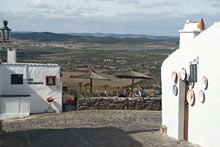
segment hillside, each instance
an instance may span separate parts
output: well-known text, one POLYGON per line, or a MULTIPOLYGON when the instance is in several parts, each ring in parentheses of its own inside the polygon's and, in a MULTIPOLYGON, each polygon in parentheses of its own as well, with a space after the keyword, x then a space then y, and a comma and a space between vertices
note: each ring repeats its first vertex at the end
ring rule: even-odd
POLYGON ((178 42, 178 37, 162 36, 150 36, 146 35, 124 34, 106 34, 98 33, 90 34, 86 33, 78 34, 60 34, 48 32, 13 32, 12 34, 12 38, 22 40, 27 40, 43 42, 59 42, 70 41, 73 43, 93 43, 112 44, 143 44, 147 42, 156 43, 162 42, 166 41, 176 43, 178 42))
POLYGON ((152 35, 140 34, 120 34, 104 33, 69 33, 70 35, 81 36, 90 36, 103 37, 107 37, 122 38, 143 38, 157 40, 175 41, 177 42, 179 41, 179 37, 175 36, 156 36, 152 35))
MULTIPOLYGON (((160 70, 163 60, 178 48, 178 38, 166 36, 155 36, 128 34, 104 34, 100 33, 90 34, 85 33, 79 34, 59 34, 47 32, 38 33, 36 32, 13 32, 11 37, 15 39, 16 44, 19 48, 17 54, 17 61, 24 63, 55 63, 60 65, 63 76, 61 81, 70 88, 70 92, 80 92, 79 85, 80 81, 84 85, 88 84, 88 79, 70 78, 70 75, 78 74, 82 74, 89 69, 93 69, 109 78, 112 81, 107 83, 109 95, 115 93, 116 87, 129 87, 131 82, 132 81, 126 79, 118 81, 114 76, 115 73, 118 73, 131 70, 136 70, 142 73, 145 73, 156 78, 153 81, 135 80, 135 86, 142 86, 148 89, 148 93, 155 94, 161 94, 160 83, 160 70)), ((98 92, 103 93, 104 85, 103 81, 94 80, 93 90, 98 92)), ((3 62, 7 62, 6 56, 7 56, 5 51, 1 51, 1 58, 3 62)))

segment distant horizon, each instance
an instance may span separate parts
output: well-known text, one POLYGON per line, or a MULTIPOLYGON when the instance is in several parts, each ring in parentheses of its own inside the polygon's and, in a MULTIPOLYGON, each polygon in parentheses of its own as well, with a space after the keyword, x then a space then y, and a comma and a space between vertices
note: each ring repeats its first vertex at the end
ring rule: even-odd
POLYGON ((72 32, 68 33, 60 33, 52 32, 44 31, 40 32, 39 30, 39 32, 35 31, 12 31, 12 33, 47 33, 62 34, 70 35, 73 34, 97 34, 112 35, 133 35, 148 36, 153 36, 158 37, 156 36, 161 37, 159 36, 164 37, 180 37, 178 36, 172 36, 158 35, 144 34, 130 34, 132 33, 128 34, 124 34, 112 33, 100 33, 102 32, 90 33, 84 32, 80 33, 76 33, 72 32))

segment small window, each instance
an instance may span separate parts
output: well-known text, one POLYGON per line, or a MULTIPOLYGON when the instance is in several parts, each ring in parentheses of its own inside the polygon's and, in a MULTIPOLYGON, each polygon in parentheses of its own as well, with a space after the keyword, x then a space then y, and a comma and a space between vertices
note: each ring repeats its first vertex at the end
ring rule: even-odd
POLYGON ((23 84, 23 74, 11 74, 11 84, 23 84))
POLYGON ((46 76, 46 85, 56 85, 56 76, 46 76))

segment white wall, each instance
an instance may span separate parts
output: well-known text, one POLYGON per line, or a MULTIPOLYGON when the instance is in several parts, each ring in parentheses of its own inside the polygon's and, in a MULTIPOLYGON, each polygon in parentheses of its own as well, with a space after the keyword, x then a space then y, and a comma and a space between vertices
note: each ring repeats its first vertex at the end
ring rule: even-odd
POLYGON ((16 48, 9 47, 8 49, 7 47, 7 63, 16 63, 16 48))
POLYGON ((40 111, 41 110, 47 110, 48 106, 46 99, 50 97, 52 97, 56 100, 53 102, 54 106, 52 107, 58 111, 62 111, 62 84, 60 81, 60 67, 58 66, 28 66, 27 73, 27 79, 37 79, 33 81, 40 82, 44 81, 44 85, 30 85, 28 86, 32 89, 31 98, 31 103, 30 109, 31 107, 31 113, 36 113, 40 111), (46 85, 46 76, 56 76, 56 85, 46 85), (35 105, 39 103, 43 104, 41 105, 35 105))
POLYGON ((187 45, 198 35, 199 35, 200 32, 195 32, 191 31, 193 32, 181 32, 180 35, 180 43, 179 48, 182 48, 187 45))
POLYGON ((39 113, 44 112, 48 110, 48 104, 46 100, 48 97, 52 97, 55 99, 52 106, 54 110, 58 112, 62 111, 62 84, 60 81, 60 68, 58 65, 54 64, 21 64, 23 63, 17 64, 8 64, 6 63, 1 65, 1 73, 0 71, 1 84, 0 82, 1 87, 0 92, 1 90, 1 95, 30 95, 30 113, 39 113), (23 78, 24 78, 23 84, 19 85, 11 85, 11 74, 23 74, 23 78), (46 85, 46 76, 56 76, 56 85, 46 85), (43 84, 28 84, 28 79, 33 79, 33 82, 43 82, 43 84))
POLYGON ((30 94, 27 84, 24 81, 24 84, 20 85, 14 84, 16 85, 12 85, 11 82, 11 74, 23 74, 24 72, 24 70, 25 64, 8 64, 6 63, 1 65, 1 71, 2 71, 1 75, 2 81, 1 86, 2 84, 1 93, 3 95, 26 95, 30 94))
POLYGON ((163 117, 162 120, 162 124, 168 126, 168 135, 178 138, 178 114, 179 108, 178 103, 179 99, 179 95, 175 96, 172 93, 172 89, 173 83, 171 80, 171 75, 173 71, 179 72, 184 67, 189 75, 190 60, 191 61, 199 56, 198 73, 198 82, 196 82, 193 89, 195 93, 195 106, 189 106, 189 126, 188 133, 189 141, 203 146, 212 147, 218 146, 218 140, 220 137, 220 99, 220 91, 219 87, 220 79, 219 71, 220 67, 220 40, 219 42, 220 34, 220 23, 216 23, 208 29, 204 31, 186 46, 176 51, 165 60, 162 66, 162 113, 163 117), (201 77, 206 76, 208 80, 208 89, 204 91, 206 98, 204 103, 200 103, 198 96, 199 90, 202 90, 201 83, 201 77))
POLYGON ((12 97, 7 97, 1 96, 3 97, 0 97, 1 104, 0 111, 0 119, 8 118, 11 117, 28 116, 30 115, 30 98, 29 96, 21 97, 23 96, 18 97, 20 96, 12 97))
MULTIPOLYGON (((169 58, 165 60, 162 66, 162 117, 163 115, 162 120, 163 124, 167 126, 168 128, 168 134, 173 137, 178 138, 178 113, 179 108, 178 103, 179 105, 179 98, 178 100, 179 92, 177 96, 175 96, 173 95, 172 88, 175 84, 172 80, 171 82, 171 75, 173 71, 176 71, 178 74, 178 72, 182 67, 177 64, 176 65, 175 56, 179 56, 180 59, 181 57, 179 53, 180 50, 178 50, 173 53, 173 54, 169 56, 169 58)), ((177 84, 178 85, 179 83, 179 78, 177 84)))

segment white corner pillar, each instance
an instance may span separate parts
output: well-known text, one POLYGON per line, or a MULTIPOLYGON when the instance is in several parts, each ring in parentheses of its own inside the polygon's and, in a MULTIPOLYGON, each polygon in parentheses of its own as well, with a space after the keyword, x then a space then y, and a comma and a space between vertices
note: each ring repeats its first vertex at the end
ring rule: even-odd
POLYGON ((7 63, 16 63, 16 48, 9 47, 8 49, 7 47, 7 63))

